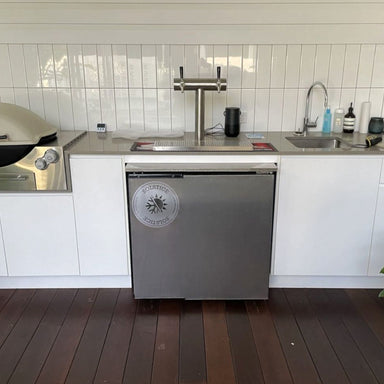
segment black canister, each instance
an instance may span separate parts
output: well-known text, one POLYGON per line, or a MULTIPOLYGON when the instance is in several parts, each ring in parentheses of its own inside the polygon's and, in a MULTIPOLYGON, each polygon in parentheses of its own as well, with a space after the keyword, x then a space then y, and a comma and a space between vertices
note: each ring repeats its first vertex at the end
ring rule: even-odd
POLYGON ((239 135, 240 129, 240 115, 241 113, 240 108, 234 107, 227 107, 229 108, 225 108, 224 114, 225 118, 225 135, 229 137, 236 137, 239 135))
POLYGON ((380 134, 383 132, 384 126, 384 121, 382 117, 372 117, 370 120, 368 128, 368 131, 369 133, 380 134))

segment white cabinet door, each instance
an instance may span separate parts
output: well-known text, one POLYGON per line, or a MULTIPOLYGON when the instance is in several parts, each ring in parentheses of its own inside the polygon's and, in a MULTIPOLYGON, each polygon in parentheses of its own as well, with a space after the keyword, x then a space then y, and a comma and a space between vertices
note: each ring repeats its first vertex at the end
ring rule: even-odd
POLYGON ((275 249, 273 274, 280 275, 367 275, 371 239, 382 160, 377 158, 349 157, 282 157, 280 168, 279 191, 277 201, 277 218, 275 232, 275 249))
POLYGON ((127 220, 125 173, 122 157, 111 157, 99 156, 97 157, 78 157, 70 159, 77 232, 81 275, 128 275, 128 251, 127 220))
POLYGON ((54 195, 40 194, 28 195, 20 194, 16 196, 0 196, 0 213, 4 244, 9 276, 78 275, 79 271, 72 195, 54 195))
POLYGON ((7 276, 8 274, 6 262, 5 252, 3 238, 3 232, 1 222, 1 217, 0 219, 0 276, 7 276))
POLYGON ((373 231, 371 253, 368 274, 371 276, 375 276, 379 275, 380 270, 384 267, 384 185, 380 185, 379 190, 376 212, 375 218, 375 222, 373 231))

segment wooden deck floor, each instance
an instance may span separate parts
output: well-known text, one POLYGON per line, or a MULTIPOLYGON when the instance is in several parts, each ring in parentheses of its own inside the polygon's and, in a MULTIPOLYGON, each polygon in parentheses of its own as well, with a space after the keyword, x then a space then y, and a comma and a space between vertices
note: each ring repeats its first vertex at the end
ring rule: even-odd
POLYGON ((172 300, 154 301, 134 300, 130 289, 73 289, 45 290, 0 290, 0 383, 22 384, 27 383, 51 384, 64 383, 191 384, 232 384, 327 383, 331 384, 354 383, 359 384, 384 383, 384 301, 377 298, 378 290, 271 289, 269 301, 188 302, 172 300))

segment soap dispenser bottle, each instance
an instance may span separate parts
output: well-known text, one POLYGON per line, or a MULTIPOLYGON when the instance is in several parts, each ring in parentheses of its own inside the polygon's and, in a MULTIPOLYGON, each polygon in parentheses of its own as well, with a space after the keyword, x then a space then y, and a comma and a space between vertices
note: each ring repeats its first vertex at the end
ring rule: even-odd
POLYGON ((338 133, 344 132, 343 131, 344 113, 344 109, 340 108, 337 108, 334 113, 333 128, 333 132, 338 133))
POLYGON ((355 118, 356 118, 353 112, 352 101, 351 103, 347 113, 344 118, 343 128, 343 132, 346 133, 353 133, 355 125, 355 118))
POLYGON ((328 106, 324 114, 322 132, 325 133, 329 133, 331 132, 331 128, 332 116, 330 107, 328 106))

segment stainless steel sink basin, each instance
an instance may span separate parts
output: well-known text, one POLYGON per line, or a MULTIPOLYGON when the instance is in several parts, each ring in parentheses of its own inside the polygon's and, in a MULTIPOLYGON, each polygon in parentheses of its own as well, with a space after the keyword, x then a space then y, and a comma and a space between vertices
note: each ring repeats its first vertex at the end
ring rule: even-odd
POLYGON ((350 147, 344 141, 339 138, 335 137, 299 137, 294 136, 290 137, 285 138, 298 148, 318 148, 323 149, 321 148, 330 149, 343 148, 350 147))

